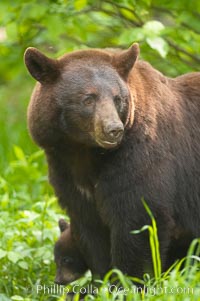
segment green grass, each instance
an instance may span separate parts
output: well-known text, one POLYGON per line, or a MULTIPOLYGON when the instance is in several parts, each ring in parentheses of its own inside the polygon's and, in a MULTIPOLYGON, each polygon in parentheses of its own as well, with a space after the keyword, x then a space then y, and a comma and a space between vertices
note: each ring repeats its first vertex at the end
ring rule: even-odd
MULTIPOLYGON (((33 84, 26 81, 22 88, 20 82, 15 81, 8 86, 0 87, 0 143, 0 208, 0 301, 17 300, 31 301, 46 300, 60 300, 64 298, 59 292, 59 288, 54 286, 55 266, 53 260, 53 246, 60 233, 57 224, 59 218, 65 216, 58 205, 52 189, 48 184, 47 173, 47 167, 43 152, 32 143, 27 130, 26 121, 26 109, 28 102, 28 96, 31 92, 33 84)), ((200 276, 198 251, 199 247, 199 240, 194 241, 190 249, 188 257, 181 262, 177 262, 170 271, 162 274, 159 253, 159 243, 157 237, 156 222, 147 207, 146 208, 152 218, 152 225, 146 225, 141 230, 149 231, 155 275, 153 279, 144 274, 144 279, 133 279, 144 284, 147 292, 136 292, 131 278, 125 277, 119 270, 113 270, 120 284, 120 289, 114 289, 111 294, 110 289, 112 283, 111 278, 112 271, 107 274, 102 282, 94 283, 92 288, 87 286, 90 279, 89 274, 65 289, 80 289, 84 292, 84 287, 98 291, 96 297, 90 294, 84 299, 101 301, 114 300, 124 300, 125 295, 127 301, 137 300, 188 301, 200 301, 200 276), (184 269, 180 270, 183 263, 185 263, 184 269), (196 254, 192 255, 196 249, 196 254)), ((140 235, 139 230, 132 235, 140 235)), ((78 293, 74 300, 80 299, 78 293)))
MULTIPOLYGON (((9 166, 5 169, 4 173, 0 178, 0 192, 1 196, 0 203, 1 208, 0 219, 1 223, 0 232, 0 261, 1 265, 0 278, 0 292, 7 296, 12 297, 12 300, 38 300, 37 296, 30 295, 28 299, 20 299, 12 296, 26 297, 28 289, 36 284, 45 283, 53 283, 53 279, 55 274, 55 267, 53 261, 53 245, 59 234, 57 224, 58 219, 62 214, 60 210, 57 206, 57 202, 53 194, 51 189, 47 184, 46 170, 43 152, 41 151, 36 152, 29 156, 26 156, 20 147, 14 146, 13 151, 16 159, 9 162, 9 166)), ((41 296, 40 300, 47 300, 45 296, 41 296)), ((52 297, 51 300, 56 299, 52 297)))

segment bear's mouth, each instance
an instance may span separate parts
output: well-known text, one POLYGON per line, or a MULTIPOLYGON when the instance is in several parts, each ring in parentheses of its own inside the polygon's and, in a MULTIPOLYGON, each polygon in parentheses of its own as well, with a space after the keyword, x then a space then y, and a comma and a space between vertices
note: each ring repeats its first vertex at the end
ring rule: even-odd
POLYGON ((101 140, 97 140, 96 143, 97 141, 98 145, 106 149, 109 149, 114 148, 119 145, 120 141, 110 142, 111 141, 101 140))

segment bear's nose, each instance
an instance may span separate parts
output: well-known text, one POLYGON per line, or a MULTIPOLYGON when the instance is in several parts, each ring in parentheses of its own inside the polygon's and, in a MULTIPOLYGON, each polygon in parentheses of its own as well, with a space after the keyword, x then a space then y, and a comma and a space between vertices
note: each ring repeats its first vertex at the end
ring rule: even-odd
POLYGON ((109 125, 111 126, 107 127, 106 131, 107 137, 111 139, 112 140, 120 140, 122 137, 124 130, 123 125, 109 125))

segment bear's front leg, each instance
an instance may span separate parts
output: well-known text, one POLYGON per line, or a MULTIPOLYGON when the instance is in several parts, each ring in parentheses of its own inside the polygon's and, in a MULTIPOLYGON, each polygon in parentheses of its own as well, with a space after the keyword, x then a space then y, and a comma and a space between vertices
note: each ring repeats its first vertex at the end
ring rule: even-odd
POLYGON ((138 277, 138 278, 142 279, 144 273, 149 273, 152 277, 153 273, 153 268, 151 258, 151 253, 149 245, 148 233, 147 231, 136 235, 131 233, 131 230, 134 230, 136 227, 129 225, 128 226, 124 218, 124 222, 119 223, 119 220, 117 225, 113 225, 111 232, 111 247, 112 267, 120 269, 124 273, 130 276, 138 277))
MULTIPOLYGON (((98 206, 101 216, 104 216, 104 222, 110 227, 111 243, 111 260, 112 268, 117 268, 127 275, 142 278, 144 273, 149 273, 152 277, 154 275, 149 238, 149 231, 147 230, 138 234, 132 234, 131 231, 140 229, 145 225, 152 225, 151 220, 142 203, 141 198, 134 196, 134 193, 128 192, 128 194, 125 188, 121 193, 117 190, 106 194, 104 189, 104 193, 103 197, 98 199, 98 206)), ((160 252, 162 265, 165 267, 167 252, 169 247, 171 231, 172 231, 171 225, 171 221, 167 213, 167 210, 164 210, 162 205, 159 206, 155 203, 150 202, 147 197, 146 201, 153 213, 157 223, 160 246, 160 252)))
POLYGON ((97 214, 94 208, 92 209, 93 205, 91 203, 87 208, 87 204, 84 204, 85 206, 84 214, 79 216, 78 218, 74 219, 74 217, 71 218, 71 224, 75 232, 79 237, 78 239, 81 252, 90 270, 91 270, 93 279, 100 278, 102 279, 111 267, 110 244, 110 233, 108 227, 103 226, 101 219, 97 214))
MULTIPOLYGON (((148 230, 143 231, 137 234, 130 233, 134 230, 140 230, 144 225, 152 225, 151 221, 145 209, 141 207, 140 214, 143 214, 144 219, 138 219, 137 214, 133 208, 126 213, 123 211, 122 215, 120 214, 117 218, 113 218, 112 223, 110 226, 111 232, 111 255, 112 267, 115 267, 121 270, 125 274, 143 279, 143 274, 148 273, 152 278, 154 274, 152 256, 150 245, 149 236, 150 235, 148 230)), ((159 237, 160 255, 163 269, 165 266, 167 251, 169 247, 170 237, 169 225, 166 220, 161 211, 160 214, 157 218, 158 233, 159 237)))
POLYGON ((88 200, 86 195, 81 193, 74 183, 72 174, 71 174, 69 166, 63 159, 63 154, 58 155, 53 152, 48 152, 47 155, 49 166, 49 178, 58 198, 60 204, 67 212, 71 221, 71 229, 74 237, 77 241, 78 246, 88 267, 91 271, 93 275, 97 275, 102 278, 104 275, 110 268, 111 261, 110 256, 110 235, 109 228, 103 224, 96 207, 94 200, 90 199, 88 200))

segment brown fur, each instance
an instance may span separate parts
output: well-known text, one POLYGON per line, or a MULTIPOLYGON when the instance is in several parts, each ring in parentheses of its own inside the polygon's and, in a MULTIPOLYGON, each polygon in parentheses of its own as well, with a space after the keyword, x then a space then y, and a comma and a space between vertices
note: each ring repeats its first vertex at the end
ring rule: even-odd
POLYGON ((71 228, 80 238, 80 243, 87 265, 93 272, 103 276, 110 267, 116 267, 131 275, 142 276, 143 273, 152 269, 148 234, 133 235, 129 232, 151 222, 141 202, 142 196, 146 200, 157 221, 163 267, 165 270, 173 260, 182 256, 181 246, 184 235, 187 236, 186 250, 190 241, 200 235, 199 219, 200 203, 200 73, 192 73, 172 79, 166 77, 146 62, 137 60, 139 47, 135 44, 127 50, 116 52, 101 50, 87 50, 70 53, 53 62, 34 49, 28 49, 25 55, 26 65, 33 77, 39 80, 33 93, 28 112, 28 123, 32 137, 45 151, 48 160, 50 180, 59 199, 61 206, 67 209, 71 219, 71 228), (182 234, 177 237, 180 228, 182 234))

